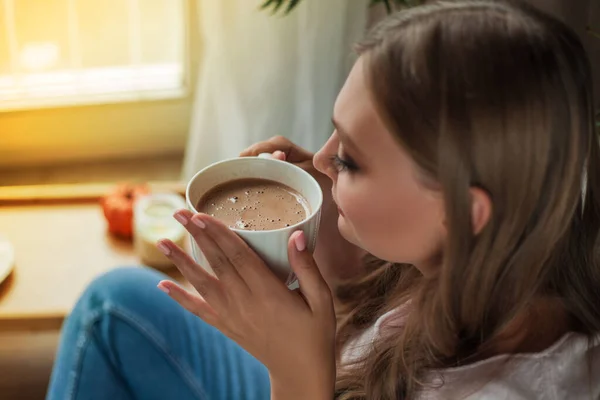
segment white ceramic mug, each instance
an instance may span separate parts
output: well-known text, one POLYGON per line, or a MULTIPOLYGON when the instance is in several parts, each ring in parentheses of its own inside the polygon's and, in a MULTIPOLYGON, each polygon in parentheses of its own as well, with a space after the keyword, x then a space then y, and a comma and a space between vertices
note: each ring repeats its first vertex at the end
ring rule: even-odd
MULTIPOLYGON (((315 248, 320 219, 323 196, 320 186, 312 176, 301 168, 287 162, 265 157, 245 157, 230 159, 215 163, 199 171, 188 183, 186 191, 186 200, 188 208, 194 212, 198 212, 196 207, 203 195, 216 186, 236 179, 255 178, 271 180, 286 185, 301 194, 306 200, 310 208, 310 214, 303 221, 291 226, 279 229, 261 231, 243 230, 230 228, 235 232, 261 257, 281 281, 285 282, 289 286, 294 284, 295 276, 292 272, 288 258, 287 249, 289 238, 294 231, 303 230, 307 241, 307 249, 312 252, 315 248)), ((210 266, 196 243, 192 239, 192 250, 195 260, 211 273, 210 266)))

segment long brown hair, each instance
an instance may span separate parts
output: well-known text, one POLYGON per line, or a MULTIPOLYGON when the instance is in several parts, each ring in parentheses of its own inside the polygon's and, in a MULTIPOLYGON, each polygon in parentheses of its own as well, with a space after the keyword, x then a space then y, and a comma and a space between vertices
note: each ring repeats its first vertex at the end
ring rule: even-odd
POLYGON ((371 264, 367 278, 341 287, 339 294, 349 308, 337 331, 340 348, 382 314, 410 300, 410 311, 402 328, 390 335, 380 336, 371 352, 353 368, 340 366, 337 385, 339 399, 411 399, 428 385, 425 378, 427 372, 468 363, 490 350, 495 339, 515 317, 527 310, 535 299, 546 295, 560 300, 573 323, 571 328, 590 337, 600 331, 600 266, 598 248, 600 225, 600 148, 594 128, 591 71, 587 56, 576 34, 563 23, 531 7, 516 2, 475 0, 471 1, 441 1, 388 16, 358 47, 358 53, 364 58, 370 91, 389 130, 422 170, 437 182, 445 200, 448 234, 439 271, 431 277, 421 276, 412 265, 371 264), (479 234, 472 233, 470 190, 473 186, 486 191, 494 204, 489 222, 479 234))

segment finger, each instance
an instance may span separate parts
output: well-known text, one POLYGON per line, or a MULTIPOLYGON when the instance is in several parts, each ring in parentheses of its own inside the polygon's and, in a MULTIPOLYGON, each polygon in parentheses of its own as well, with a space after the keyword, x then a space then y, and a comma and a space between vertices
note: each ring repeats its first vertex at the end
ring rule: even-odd
POLYGON ((262 260, 248 245, 241 237, 232 231, 220 221, 205 214, 198 214, 193 217, 193 221, 200 221, 205 227, 205 232, 216 246, 209 250, 209 254, 204 253, 212 266, 212 262, 209 257, 216 259, 219 263, 222 256, 226 257, 228 264, 232 266, 239 274, 246 283, 249 288, 256 287, 257 283, 266 279, 270 272, 262 260))
POLYGON ((278 150, 288 153, 290 147, 294 146, 292 142, 282 136, 276 136, 266 141, 260 142, 253 145, 248 148, 239 155, 243 157, 252 156, 257 156, 262 153, 272 153, 278 150))
MULTIPOLYGON (((200 219, 196 219, 194 214, 188 210, 179 210, 174 215, 175 219, 179 221, 192 236, 204 255, 214 273, 223 284, 228 286, 235 290, 239 290, 248 289, 240 276, 237 271, 229 261, 227 257, 218 247, 205 231, 205 223, 200 219)), ((238 236, 227 228, 228 233, 236 237, 238 236)))
POLYGON ((319 270, 310 251, 308 250, 305 235, 303 231, 296 231, 290 237, 288 244, 288 255, 291 266, 298 279, 301 291, 313 313, 331 312, 332 308, 332 298, 330 290, 319 270))
POLYGON ((191 283, 201 296, 215 308, 223 307, 224 302, 219 280, 211 275, 194 261, 189 255, 178 246, 168 239, 162 239, 157 244, 158 249, 169 258, 187 280, 191 283))
MULTIPOLYGON (((284 151, 286 157, 286 161, 293 163, 297 163, 302 162, 309 161, 312 166, 313 153, 312 153, 297 145, 290 141, 286 138, 280 136, 269 139, 268 142, 275 144, 279 146, 276 150, 284 151)), ((271 151, 274 152, 275 150, 271 151)))
POLYGON ((166 293, 184 308, 213 326, 218 325, 218 313, 201 297, 191 293, 181 287, 174 282, 163 280, 156 286, 161 290, 166 293))
POLYGON ((278 150, 272 153, 272 155, 273 158, 283 161, 286 161, 286 153, 282 151, 278 150))
POLYGON ((277 151, 282 151, 285 155, 285 160, 294 164, 303 163, 303 166, 298 165, 305 169, 312 167, 313 154, 310 152, 296 145, 285 137, 280 136, 276 136, 267 141, 258 143, 251 146, 240 154, 241 157, 257 156, 262 153, 274 153, 277 151))

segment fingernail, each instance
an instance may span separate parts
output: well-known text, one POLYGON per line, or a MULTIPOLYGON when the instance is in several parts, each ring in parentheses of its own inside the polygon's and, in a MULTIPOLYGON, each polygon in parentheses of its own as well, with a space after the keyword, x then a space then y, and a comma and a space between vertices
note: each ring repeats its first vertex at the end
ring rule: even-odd
POLYGON ((157 244, 157 248, 165 255, 170 255, 171 251, 171 250, 167 244, 162 241, 159 241, 157 244))
POLYGON ((163 285, 162 286, 162 282, 157 285, 157 288, 167 294, 171 293, 170 292, 170 290, 166 287, 163 285))
POLYGON ((189 222, 187 217, 184 215, 178 212, 174 214, 174 218, 180 223, 183 225, 185 225, 189 222))
POLYGON ((286 153, 282 151, 278 150, 274 152, 273 155, 275 158, 280 159, 284 161, 286 160, 286 153))
POLYGON ((300 231, 300 233, 296 235, 296 237, 294 239, 295 245, 297 250, 300 252, 304 251, 306 248, 306 242, 304 232, 300 231))
POLYGON ((201 219, 196 216, 192 218, 192 222, 197 226, 202 229, 203 229, 207 226, 206 225, 201 219))

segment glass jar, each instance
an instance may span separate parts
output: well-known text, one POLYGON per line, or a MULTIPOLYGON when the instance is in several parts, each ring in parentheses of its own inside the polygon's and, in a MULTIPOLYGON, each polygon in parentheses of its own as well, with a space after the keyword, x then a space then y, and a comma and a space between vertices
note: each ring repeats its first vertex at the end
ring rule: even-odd
POLYGON ((186 207, 184 199, 179 195, 175 193, 156 193, 140 197, 134 207, 134 245, 135 251, 143 264, 159 269, 164 269, 173 265, 171 261, 158 250, 156 246, 157 241, 164 239, 168 239, 184 249, 187 232, 184 227, 173 218, 174 212, 178 210, 186 207))

